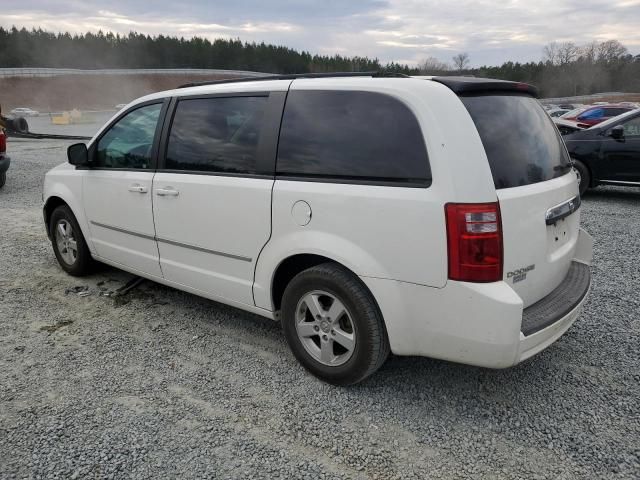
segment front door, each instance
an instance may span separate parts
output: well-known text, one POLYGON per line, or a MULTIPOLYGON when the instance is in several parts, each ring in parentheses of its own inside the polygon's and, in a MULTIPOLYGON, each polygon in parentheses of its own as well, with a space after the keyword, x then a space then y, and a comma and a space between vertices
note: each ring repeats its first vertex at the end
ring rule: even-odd
POLYGON ((157 147, 158 123, 162 116, 163 102, 145 105, 127 113, 102 134, 92 148, 90 167, 83 178, 83 196, 85 213, 89 223, 91 239, 97 254, 102 259, 117 263, 126 269, 154 276, 161 277, 153 220, 151 193, 157 147))
POLYGON ((602 155, 603 165, 602 180, 610 180, 621 182, 640 183, 640 115, 618 124, 623 126, 624 130, 624 137, 617 139, 607 136, 602 140, 602 155))
POLYGON ((231 96, 215 96, 179 99, 168 136, 164 164, 155 176, 153 184, 154 217, 162 270, 166 279, 196 289, 211 298, 253 305, 252 288, 256 258, 269 238, 271 230, 271 197, 276 144, 284 92, 266 94, 231 96))

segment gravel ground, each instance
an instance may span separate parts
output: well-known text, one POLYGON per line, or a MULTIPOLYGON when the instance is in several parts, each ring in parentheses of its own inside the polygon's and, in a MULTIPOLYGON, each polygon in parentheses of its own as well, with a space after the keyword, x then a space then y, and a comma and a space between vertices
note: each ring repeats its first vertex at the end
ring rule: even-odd
POLYGON ((483 478, 561 479, 640 478, 640 360, 639 349, 640 275, 637 262, 640 236, 640 190, 603 188, 587 195, 583 204, 583 224, 596 238, 593 291, 580 320, 562 339, 537 357, 509 370, 495 371, 421 358, 391 358, 371 380, 349 389, 323 384, 303 371, 288 350, 277 323, 146 281, 118 302, 100 293, 121 287, 132 276, 106 267, 84 280, 67 276, 57 265, 43 229, 41 217, 41 187, 45 171, 64 160, 66 142, 10 141, 9 146, 14 161, 0 199, 0 478, 354 478, 483 478))

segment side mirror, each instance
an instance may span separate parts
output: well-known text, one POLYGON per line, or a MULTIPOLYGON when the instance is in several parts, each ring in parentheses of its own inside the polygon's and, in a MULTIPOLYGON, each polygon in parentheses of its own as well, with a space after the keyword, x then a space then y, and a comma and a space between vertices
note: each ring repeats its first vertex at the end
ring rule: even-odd
POLYGON ((88 166, 89 162, 87 146, 83 143, 75 143, 77 144, 70 145, 67 150, 67 155, 69 163, 76 166, 88 166))
POLYGON ((624 126, 622 125, 617 125, 610 130, 610 136, 614 139, 618 140, 624 138, 624 126))

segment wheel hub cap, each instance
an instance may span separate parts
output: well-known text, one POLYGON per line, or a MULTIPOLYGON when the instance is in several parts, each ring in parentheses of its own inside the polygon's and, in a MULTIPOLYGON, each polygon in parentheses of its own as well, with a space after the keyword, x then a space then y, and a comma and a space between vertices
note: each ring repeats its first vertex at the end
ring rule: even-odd
POLYGON ((356 342, 355 327, 350 313, 340 299, 326 291, 316 290, 303 295, 298 303, 296 313, 296 330, 300 341, 307 352, 317 361, 328 366, 338 366, 347 362, 353 354, 356 342))
POLYGON ((67 220, 63 219, 56 224, 55 231, 55 239, 59 254, 64 262, 69 265, 73 265, 75 263, 78 254, 77 249, 77 244, 71 224, 67 220))

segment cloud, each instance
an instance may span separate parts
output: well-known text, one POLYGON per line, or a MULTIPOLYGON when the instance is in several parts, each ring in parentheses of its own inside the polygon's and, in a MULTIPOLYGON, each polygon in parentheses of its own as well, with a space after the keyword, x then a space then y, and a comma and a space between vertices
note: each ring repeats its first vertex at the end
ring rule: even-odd
POLYGON ((13 25, 76 33, 99 29, 125 34, 132 30, 153 35, 201 36, 209 38, 240 38, 247 41, 262 41, 325 54, 361 55, 379 59, 384 62, 395 61, 414 64, 430 55, 447 62, 457 53, 465 51, 470 54, 472 65, 497 64, 507 60, 529 61, 541 58, 543 45, 553 40, 586 43, 593 40, 619 39, 634 53, 640 53, 640 0, 614 0, 607 2, 600 0, 458 0, 455 4, 442 0, 303 0, 293 3, 286 0, 236 0, 232 2, 182 1, 112 0, 108 3, 73 0, 25 0, 0 10, 0 25, 9 27, 13 25))

